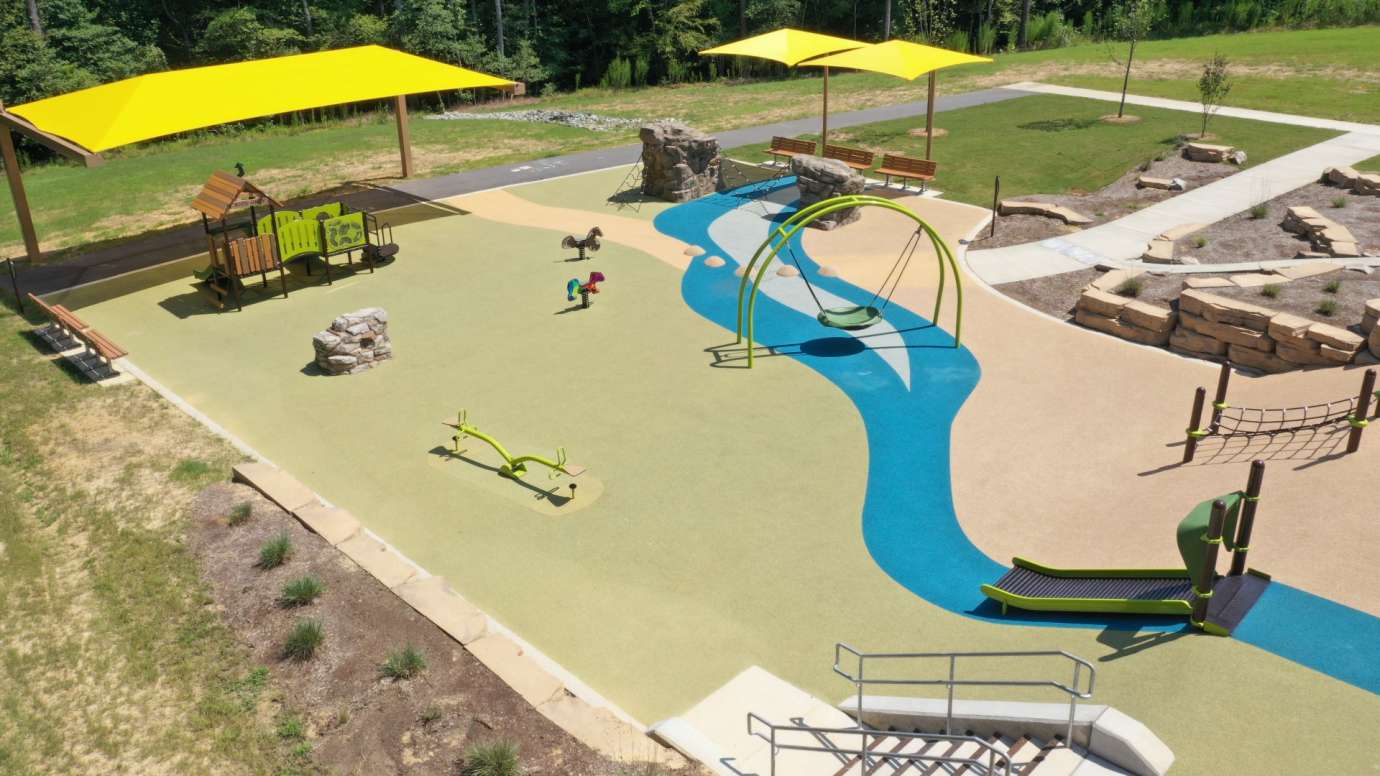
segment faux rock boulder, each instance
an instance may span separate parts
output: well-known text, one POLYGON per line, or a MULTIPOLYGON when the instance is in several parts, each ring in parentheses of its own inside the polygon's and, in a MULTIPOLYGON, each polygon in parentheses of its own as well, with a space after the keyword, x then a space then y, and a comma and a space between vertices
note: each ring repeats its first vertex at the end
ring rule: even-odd
POLYGON ((659 122, 640 127, 640 138, 643 144, 642 157, 643 170, 641 191, 645 195, 672 202, 686 202, 715 192, 719 186, 721 158, 719 144, 716 138, 678 122, 659 122))
POLYGON ((391 342, 388 333, 388 314, 383 308, 370 307, 337 317, 326 330, 317 333, 313 338, 316 365, 327 375, 355 374, 369 369, 381 362, 392 358, 391 342))
MULTIPOLYGON (((796 177, 801 209, 821 201, 838 196, 862 194, 864 190, 865 178, 842 161, 807 155, 798 155, 791 158, 791 172, 796 177)), ((837 211, 812 222, 809 226, 829 230, 860 220, 861 215, 860 208, 853 207, 837 211)))
POLYGON ((1238 165, 1244 164, 1248 159, 1245 151, 1229 146, 1195 142, 1185 144, 1183 151, 1185 158, 1193 161, 1213 163, 1222 163, 1227 162, 1238 165))

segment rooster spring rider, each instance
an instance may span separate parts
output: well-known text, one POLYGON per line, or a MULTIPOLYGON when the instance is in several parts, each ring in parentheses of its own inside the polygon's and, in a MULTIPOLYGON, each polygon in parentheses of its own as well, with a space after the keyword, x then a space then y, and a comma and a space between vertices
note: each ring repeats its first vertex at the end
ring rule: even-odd
POLYGON ((602 272, 595 271, 590 273, 588 281, 583 283, 577 278, 569 280, 567 284, 567 301, 574 302, 578 293, 580 300, 580 308, 585 309, 591 306, 590 295, 599 293, 598 284, 607 280, 602 272))
POLYGON ((604 234, 598 226, 593 226, 582 240, 572 235, 566 236, 562 242, 562 247, 566 249, 578 249, 578 260, 587 260, 587 251, 591 253, 599 251, 601 244, 599 238, 604 234))

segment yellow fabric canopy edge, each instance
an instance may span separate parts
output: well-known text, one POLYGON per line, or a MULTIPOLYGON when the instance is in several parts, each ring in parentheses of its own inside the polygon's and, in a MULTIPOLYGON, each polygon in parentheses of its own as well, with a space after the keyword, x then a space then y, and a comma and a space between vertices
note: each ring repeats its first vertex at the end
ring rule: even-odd
POLYGON ((895 39, 803 62, 801 66, 846 68, 882 73, 909 80, 933 71, 957 65, 988 62, 993 62, 990 58, 895 39))
POLYGON ((781 29, 700 51, 700 55, 738 55, 771 60, 794 66, 807 59, 827 54, 867 46, 865 42, 789 28, 781 29))
POLYGON ((275 114, 411 94, 471 88, 507 88, 515 85, 513 81, 371 44, 351 48, 147 74, 17 106, 7 109, 45 132, 62 137, 95 152, 186 131, 275 114))

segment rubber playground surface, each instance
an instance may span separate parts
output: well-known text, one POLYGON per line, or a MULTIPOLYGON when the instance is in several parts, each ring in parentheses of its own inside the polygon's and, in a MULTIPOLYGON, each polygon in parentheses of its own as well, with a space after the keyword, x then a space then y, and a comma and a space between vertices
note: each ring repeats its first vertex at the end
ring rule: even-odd
MULTIPOLYGON (((788 184, 757 197, 716 195, 687 205, 616 209, 604 203, 626 168, 457 198, 444 210, 396 228, 401 258, 380 269, 217 315, 180 276, 100 302, 96 288, 66 301, 127 349, 141 369, 360 521, 644 723, 682 713, 752 663, 834 701, 851 689, 829 671, 835 640, 867 650, 1062 649, 1093 660, 1099 669, 1095 698, 1143 721, 1178 754, 1176 773, 1306 771, 1322 753, 1337 772, 1366 772, 1378 764, 1367 734, 1380 714, 1380 643, 1372 639, 1380 596, 1369 582, 1375 549, 1372 492, 1380 439, 1368 439, 1356 456, 1293 449, 1226 451, 1190 467, 1174 467, 1193 388, 1213 380, 1213 366, 1130 345, 1040 316, 965 278, 964 347, 952 349, 952 305, 932 327, 935 259, 919 251, 880 328, 850 334, 818 326, 799 278, 770 276, 758 305, 759 338, 777 348, 749 372, 731 347, 738 260, 745 261, 792 197, 788 184), (1175 566, 1174 525, 1198 501, 1242 487, 1251 456, 1271 458, 1250 561, 1279 581, 1233 640, 1195 634, 1178 621, 1004 617, 985 603, 975 583, 993 581, 1015 553, 1059 567, 1175 566), (362 375, 327 379, 311 368, 311 336, 340 314, 370 305, 388 309, 396 359, 362 375), (444 454, 458 409, 516 454, 566 451, 588 470, 577 499, 564 505, 538 466, 521 485, 494 475, 498 457, 471 439, 464 460, 444 454), (559 239, 599 224, 606 244, 591 262, 568 262, 559 239), (608 277, 590 310, 569 310, 564 283, 597 269, 608 277), (717 269, 684 253, 690 243, 729 260, 717 269), (1224 766, 1219 742, 1244 740, 1224 766)), ((820 293, 865 302, 892 264, 914 224, 868 210, 859 225, 806 235, 798 256, 807 274, 829 264, 841 277, 817 279, 820 293)), ((1360 373, 1335 370, 1235 381, 1233 400, 1266 406, 1327 400, 1353 392, 1360 373)), ((956 246, 985 220, 977 208, 910 196, 905 202, 956 246)))

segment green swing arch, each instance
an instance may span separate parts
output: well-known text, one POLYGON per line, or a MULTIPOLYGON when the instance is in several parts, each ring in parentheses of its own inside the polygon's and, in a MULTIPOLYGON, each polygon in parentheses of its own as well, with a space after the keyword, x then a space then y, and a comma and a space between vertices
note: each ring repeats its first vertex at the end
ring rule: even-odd
MULTIPOLYGON (((754 334, 755 304, 760 287, 769 266, 796 234, 813 222, 840 210, 856 207, 881 207, 907 216, 918 224, 917 232, 907 247, 913 252, 921 233, 929 237, 938 258, 939 283, 932 320, 937 326, 941 314, 948 269, 952 271, 956 297, 956 308, 954 326, 954 348, 960 347, 963 305, 963 292, 960 273, 952 251, 934 229, 915 212, 889 199, 868 195, 845 195, 818 202, 795 213, 770 234, 758 248, 746 266, 740 281, 737 310, 737 327, 735 345, 747 340, 747 362, 750 369, 754 360, 754 334), (749 276, 752 280, 750 295, 748 291, 749 276), (769 247, 765 260, 758 263, 769 247), (743 300, 747 299, 745 317, 743 300)), ((869 304, 826 309, 819 301, 807 276, 802 271, 801 276, 821 310, 817 317, 822 325, 848 330, 866 329, 882 320, 882 310, 869 304)), ((900 258, 873 298, 875 303, 900 264, 900 258)), ((888 303, 900 279, 899 274, 886 298, 888 303)))

